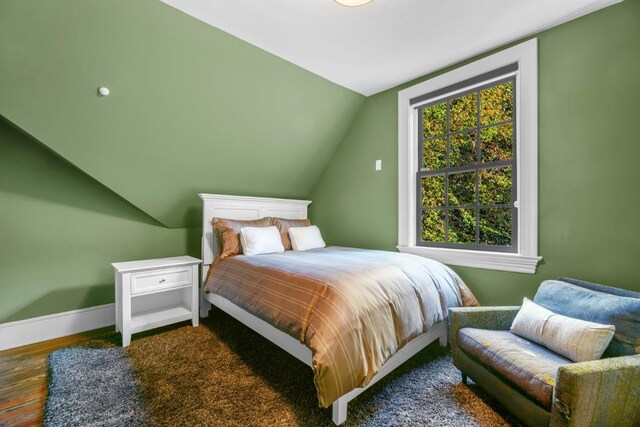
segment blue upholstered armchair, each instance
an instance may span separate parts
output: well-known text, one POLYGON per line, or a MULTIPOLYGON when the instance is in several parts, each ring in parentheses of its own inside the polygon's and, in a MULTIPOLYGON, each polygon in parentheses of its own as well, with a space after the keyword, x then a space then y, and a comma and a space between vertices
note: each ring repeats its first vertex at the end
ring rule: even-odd
POLYGON ((526 424, 532 426, 640 426, 640 334, 640 293, 605 286, 561 277, 558 281, 543 282, 533 301, 557 314, 598 323, 615 325, 616 332, 601 360, 575 363, 539 345, 512 334, 510 327, 520 307, 471 307, 450 309, 449 329, 453 360, 462 373, 463 383, 469 377, 497 399, 526 424))

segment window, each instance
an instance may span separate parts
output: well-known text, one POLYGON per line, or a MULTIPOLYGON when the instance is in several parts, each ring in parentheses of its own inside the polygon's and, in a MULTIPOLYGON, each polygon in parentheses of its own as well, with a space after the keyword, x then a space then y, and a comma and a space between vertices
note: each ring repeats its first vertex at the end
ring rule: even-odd
POLYGON ((537 252, 537 44, 534 39, 406 89, 399 93, 399 221, 398 250, 429 257, 448 264, 533 273, 540 258, 537 252))
POLYGON ((417 208, 417 245, 512 252, 517 251, 517 227, 513 225, 517 220, 517 186, 515 181, 517 176, 514 103, 515 93, 515 78, 511 76, 443 99, 430 102, 416 109, 421 124, 418 128, 418 161, 416 202, 417 208))

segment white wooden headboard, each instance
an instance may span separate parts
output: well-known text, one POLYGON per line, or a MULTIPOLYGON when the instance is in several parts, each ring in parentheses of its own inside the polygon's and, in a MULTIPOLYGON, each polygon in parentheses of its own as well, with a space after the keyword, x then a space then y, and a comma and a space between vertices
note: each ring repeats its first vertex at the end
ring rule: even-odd
POLYGON ((278 217, 290 219, 307 219, 307 207, 312 201, 302 200, 269 198, 210 194, 200 193, 199 197, 203 200, 203 225, 202 248, 203 269, 205 273, 217 254, 218 248, 213 231, 212 221, 213 217, 244 220, 252 220, 267 217, 278 217))

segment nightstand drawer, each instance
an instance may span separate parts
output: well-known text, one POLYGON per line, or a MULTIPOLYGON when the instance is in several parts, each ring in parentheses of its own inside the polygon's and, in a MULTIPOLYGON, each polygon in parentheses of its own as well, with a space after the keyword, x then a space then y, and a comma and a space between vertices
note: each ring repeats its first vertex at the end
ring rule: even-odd
POLYGON ((190 286, 192 283, 192 268, 180 268, 161 270, 135 274, 131 276, 131 294, 133 295, 152 292, 160 290, 184 286, 190 286))

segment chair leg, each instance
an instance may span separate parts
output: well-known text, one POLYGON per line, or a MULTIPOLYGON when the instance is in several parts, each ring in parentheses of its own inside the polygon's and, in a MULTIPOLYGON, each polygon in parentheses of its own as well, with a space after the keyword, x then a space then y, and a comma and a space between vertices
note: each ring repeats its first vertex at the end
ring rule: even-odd
POLYGON ((468 378, 467 375, 461 372, 462 383, 464 384, 468 384, 467 383, 468 378))

